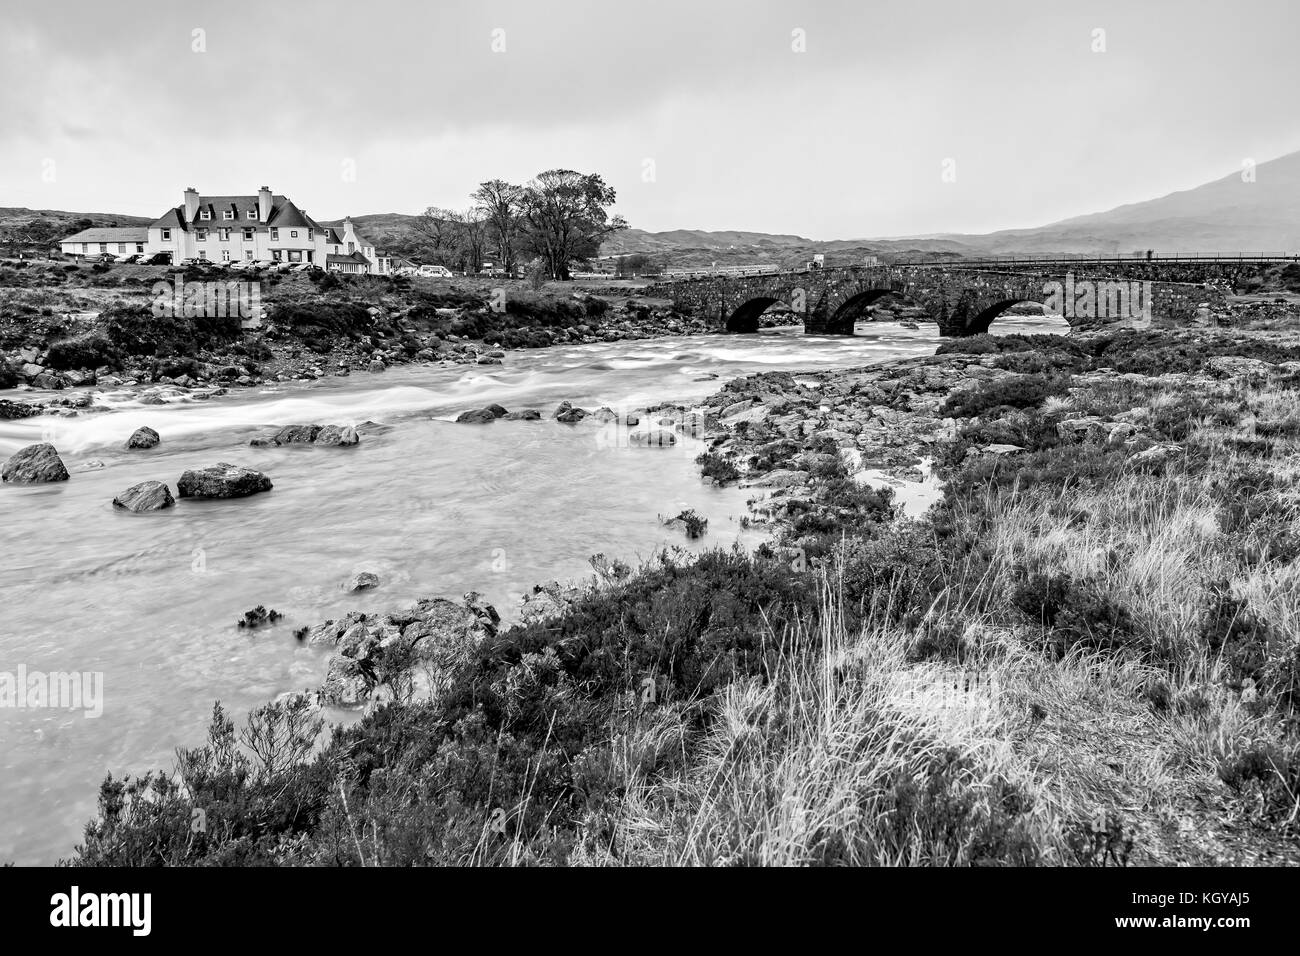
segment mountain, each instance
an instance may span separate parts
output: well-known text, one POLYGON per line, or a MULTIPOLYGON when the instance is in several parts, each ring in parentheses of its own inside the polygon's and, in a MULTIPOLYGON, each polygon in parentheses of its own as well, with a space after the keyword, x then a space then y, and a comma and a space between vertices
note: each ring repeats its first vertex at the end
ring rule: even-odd
MULTIPOLYGON (((611 237, 601 248, 602 255, 644 253, 676 268, 707 266, 712 263, 797 265, 822 252, 830 264, 860 261, 864 256, 879 255, 895 259, 961 257, 989 255, 1074 253, 1110 255, 1152 249, 1161 253, 1300 252, 1300 155, 1300 151, 1257 165, 1252 182, 1243 182, 1240 170, 1204 185, 1152 199, 1032 228, 999 231, 987 234, 944 234, 882 239, 817 240, 795 235, 733 230, 716 231, 684 229, 654 232, 630 228, 611 237)), ((358 230, 380 248, 397 254, 421 257, 429 242, 415 227, 418 216, 394 213, 352 216, 358 230)), ((151 219, 110 213, 82 213, 0 207, 0 229, 44 218, 71 232, 80 219, 97 226, 147 224, 151 219)))
POLYGON ((1300 251, 1300 151, 1260 164, 1254 170, 1254 182, 1243 181, 1241 170, 1198 187, 1035 228, 1000 231, 981 236, 949 235, 941 237, 974 247, 987 254, 1080 252, 1107 254, 1152 249, 1162 253, 1193 252, 1206 253, 1300 251))

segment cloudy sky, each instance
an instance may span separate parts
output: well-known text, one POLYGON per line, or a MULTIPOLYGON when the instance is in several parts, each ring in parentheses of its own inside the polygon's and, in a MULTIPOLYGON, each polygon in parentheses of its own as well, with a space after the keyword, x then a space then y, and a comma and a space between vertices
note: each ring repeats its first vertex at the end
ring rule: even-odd
POLYGON ((657 0, 643 3, 573 0, 227 2, 64 0, 9 6, 0 50, 0 205, 159 216, 191 184, 208 194, 248 193, 265 183, 319 217, 463 206, 473 185, 489 177, 520 181, 553 166, 600 172, 619 193, 618 209, 637 228, 753 229, 831 239, 1025 227, 1183 189, 1300 148, 1293 100, 1300 75, 1295 46, 1300 9, 1292 0, 980 0, 657 0))

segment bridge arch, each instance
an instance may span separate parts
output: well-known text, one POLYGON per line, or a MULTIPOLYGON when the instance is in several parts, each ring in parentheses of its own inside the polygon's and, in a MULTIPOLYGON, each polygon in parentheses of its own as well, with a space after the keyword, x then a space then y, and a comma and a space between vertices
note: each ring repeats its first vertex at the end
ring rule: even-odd
POLYGON ((885 287, 860 291, 846 300, 836 309, 829 323, 830 327, 837 329, 847 328, 848 332, 852 334, 854 323, 863 317, 870 306, 884 297, 893 295, 897 296, 901 294, 885 287))
MULTIPOLYGON (((970 335, 988 333, 992 323, 1016 305, 1027 304, 1043 307, 1044 303, 1038 299, 1026 297, 1002 299, 984 308, 970 318, 967 323, 964 334, 970 335)), ((1068 327, 1068 322, 1061 316, 1050 316, 1058 319, 1068 327)), ((1044 308, 1043 317, 1050 317, 1044 308)))
POLYGON ((726 322, 726 328, 727 332, 748 333, 756 333, 759 329, 759 320, 762 314, 771 306, 780 302, 778 298, 759 296, 748 300, 735 309, 728 318, 726 322))

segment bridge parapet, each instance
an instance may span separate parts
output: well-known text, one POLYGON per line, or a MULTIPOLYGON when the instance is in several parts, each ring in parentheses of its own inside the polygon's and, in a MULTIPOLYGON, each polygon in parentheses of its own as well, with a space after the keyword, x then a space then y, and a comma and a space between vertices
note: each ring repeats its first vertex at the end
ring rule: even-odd
MULTIPOLYGON (((1149 274, 1109 276, 1077 275, 1073 272, 1038 269, 971 269, 955 263, 940 265, 874 265, 744 276, 712 276, 655 283, 645 290, 647 295, 671 299, 679 309, 713 317, 720 328, 735 332, 757 332, 760 315, 773 304, 783 303, 802 316, 808 334, 853 334, 856 321, 865 316, 869 306, 889 295, 905 297, 920 305, 945 337, 985 333, 994 319, 1011 306, 1021 302, 1042 303, 1075 327, 1090 327, 1117 322, 1142 324, 1156 317, 1191 322, 1203 306, 1222 306, 1226 279, 1218 276, 1198 283, 1154 278, 1149 274)), ((1178 269, 1195 268, 1183 262, 1178 269)), ((1150 269, 1152 263, 1133 264, 1150 269)))

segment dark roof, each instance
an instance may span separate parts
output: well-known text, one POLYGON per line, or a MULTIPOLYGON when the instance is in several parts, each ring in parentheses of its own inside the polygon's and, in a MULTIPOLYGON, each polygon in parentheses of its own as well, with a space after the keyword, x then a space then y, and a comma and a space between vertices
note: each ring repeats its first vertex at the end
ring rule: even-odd
POLYGON ((145 242, 148 237, 148 227, 101 227, 87 229, 59 240, 61 242, 145 242))
POLYGON ((200 196, 195 216, 192 221, 186 222, 184 206, 172 207, 150 226, 158 228, 177 228, 184 231, 193 226, 212 228, 224 225, 233 228, 237 224, 242 228, 282 227, 324 229, 284 196, 276 194, 271 195, 271 212, 267 221, 247 218, 248 212, 258 213, 258 194, 238 196, 200 196), (223 219, 223 212, 234 213, 234 219, 223 219), (205 210, 211 218, 205 220, 200 217, 205 210))
POLYGON ((327 264, 349 262, 355 262, 364 265, 369 265, 369 260, 359 252, 355 252, 348 254, 327 254, 327 264))

